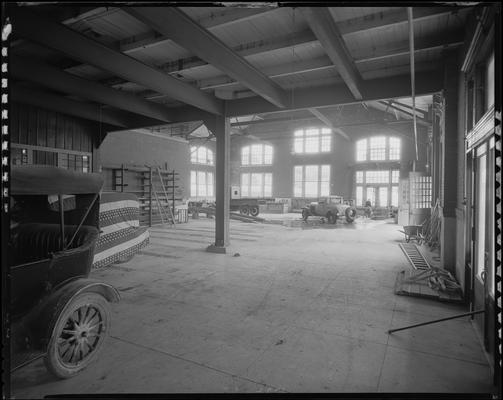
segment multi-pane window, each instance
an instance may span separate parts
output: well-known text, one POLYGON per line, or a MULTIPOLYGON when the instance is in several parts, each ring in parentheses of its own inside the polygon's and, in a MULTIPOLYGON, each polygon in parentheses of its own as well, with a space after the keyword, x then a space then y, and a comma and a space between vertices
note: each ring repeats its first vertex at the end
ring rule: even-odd
POLYGON ((191 146, 190 151, 191 159, 191 163, 198 164, 211 165, 215 164, 214 163, 213 151, 203 146, 191 146))
POLYGON ((261 144, 256 144, 248 146, 242 147, 241 152, 241 163, 243 166, 254 165, 272 165, 273 148, 269 145, 261 144))
POLYGON ((294 197, 315 197, 328 196, 330 193, 330 165, 306 165, 302 166, 294 166, 294 197))
POLYGON ((367 139, 362 139, 356 142, 356 161, 383 161, 388 160, 395 161, 399 161, 401 156, 401 140, 395 137, 378 136, 367 139))
POLYGON ((400 160, 400 147, 401 143, 400 139, 392 137, 390 137, 389 140, 389 159, 392 160, 400 160))
POLYGON ((304 153, 311 154, 323 152, 331 152, 331 145, 332 133, 330 129, 326 128, 309 128, 295 131, 294 134, 294 153, 304 153))
POLYGON ((58 162, 59 166, 66 169, 78 171, 83 172, 89 172, 89 156, 85 155, 69 154, 60 154, 58 158, 58 162))
POLYGON ((363 206, 367 200, 370 200, 373 206, 384 207, 392 206, 397 207, 398 205, 398 195, 399 169, 394 170, 376 170, 356 171, 355 176, 356 189, 355 193, 356 199, 356 206, 363 206))
POLYGON ((356 158, 357 161, 365 161, 367 158, 367 139, 363 139, 358 141, 357 140, 356 147, 357 151, 356 158))
POLYGON ((411 204, 413 208, 430 208, 432 201, 432 193, 431 176, 417 176, 411 173, 409 176, 410 186, 411 204))
POLYGON ((366 171, 365 174, 365 182, 368 183, 388 183, 389 181, 389 170, 374 170, 370 171, 366 171))
POLYGON ((214 176, 212 172, 202 171, 191 171, 190 181, 191 189, 191 197, 214 197, 214 176))
POLYGON ((370 152, 370 160, 374 161, 379 160, 385 160, 386 158, 386 137, 382 136, 377 136, 379 137, 374 137, 370 138, 370 144, 369 142, 370 152))
POLYGON ((272 197, 272 173, 241 173, 241 197, 272 197))

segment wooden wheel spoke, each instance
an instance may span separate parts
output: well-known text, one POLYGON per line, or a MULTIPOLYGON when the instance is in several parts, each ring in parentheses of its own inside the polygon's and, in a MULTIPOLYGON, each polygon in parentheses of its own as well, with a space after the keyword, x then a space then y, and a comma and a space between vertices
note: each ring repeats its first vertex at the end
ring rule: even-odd
POLYGON ((94 308, 90 307, 88 307, 88 312, 87 312, 83 322, 84 324, 88 324, 91 322, 98 312, 99 311, 94 308), (90 313, 93 312, 92 314, 90 313))
POLYGON ((88 334, 89 335, 93 329, 94 330, 97 326, 102 325, 103 325, 103 321, 99 321, 99 322, 89 327, 88 334))

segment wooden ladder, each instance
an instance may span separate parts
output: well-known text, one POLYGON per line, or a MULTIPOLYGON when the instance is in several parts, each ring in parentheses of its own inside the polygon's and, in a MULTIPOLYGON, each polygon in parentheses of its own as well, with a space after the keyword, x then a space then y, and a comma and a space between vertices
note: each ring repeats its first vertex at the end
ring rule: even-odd
MULTIPOLYGON (((167 204, 168 214, 164 215, 168 218, 166 219, 171 219, 172 224, 176 229, 176 223, 172 208, 169 203, 168 193, 167 193, 162 176, 160 169, 161 168, 157 166, 156 168, 158 175, 163 191, 167 204)), ((154 191, 156 199, 160 207, 161 208, 162 208, 157 195, 156 191, 154 191)), ((162 213, 161 215, 161 220, 162 218, 162 213)), ((173 206, 174 208, 174 203, 173 206)))

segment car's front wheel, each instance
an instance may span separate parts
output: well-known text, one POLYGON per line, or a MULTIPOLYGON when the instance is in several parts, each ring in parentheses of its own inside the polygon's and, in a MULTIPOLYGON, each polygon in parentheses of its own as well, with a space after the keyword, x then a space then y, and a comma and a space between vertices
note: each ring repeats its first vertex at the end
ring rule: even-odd
POLYGON ((89 365, 96 357, 103 345, 110 329, 110 305, 102 295, 95 293, 81 293, 70 302, 58 317, 51 336, 44 361, 48 370, 59 378, 69 378, 77 374, 89 365))
POLYGON ((346 221, 349 223, 355 222, 354 221, 356 217, 356 209, 352 208, 347 208, 345 211, 345 213, 346 221))

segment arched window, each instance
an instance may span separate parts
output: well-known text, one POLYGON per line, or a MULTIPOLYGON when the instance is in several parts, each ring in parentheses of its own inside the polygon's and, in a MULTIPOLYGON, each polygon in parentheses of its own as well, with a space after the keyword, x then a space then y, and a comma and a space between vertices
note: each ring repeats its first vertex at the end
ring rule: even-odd
POLYGON ((213 151, 203 146, 191 146, 190 151, 191 163, 197 164, 210 165, 214 165, 213 151))
POLYGON ((256 144, 247 146, 241 148, 241 165, 246 166, 253 165, 251 166, 260 165, 272 165, 273 150, 272 146, 264 144, 256 144))
POLYGON ((396 137, 376 136, 368 138, 362 139, 356 142, 356 161, 399 161, 401 156, 401 139, 396 137))

